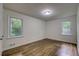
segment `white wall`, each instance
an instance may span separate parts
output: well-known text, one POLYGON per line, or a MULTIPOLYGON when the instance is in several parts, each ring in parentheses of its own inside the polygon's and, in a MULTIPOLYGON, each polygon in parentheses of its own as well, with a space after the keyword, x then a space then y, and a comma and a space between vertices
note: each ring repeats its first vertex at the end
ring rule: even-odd
POLYGON ((77 41, 78 53, 79 55, 79 6, 78 4, 77 13, 77 41))
POLYGON ((2 23, 3 25, 3 18, 2 20, 3 14, 3 4, 0 3, 0 36, 1 38, 3 31, 2 33, 3 28, 2 23))
POLYGON ((54 19, 47 22, 47 31, 46 29, 47 33, 46 35, 47 37, 47 38, 51 39, 55 39, 56 40, 68 42, 72 43, 76 43, 77 38, 76 29, 76 16, 70 16, 66 17, 57 19, 54 20, 54 19), (65 21, 70 21, 71 23, 71 31, 72 35, 65 36, 61 34, 62 32, 62 22, 64 22, 65 21))
MULTIPOLYGON (((2 26, 3 22, 3 18, 2 20, 3 14, 3 4, 0 3, 0 38, 2 38, 3 32, 3 24, 2 26)), ((0 40, 0 56, 2 53, 2 40, 0 40)))
POLYGON ((3 48, 5 48, 2 50, 4 50, 16 47, 22 45, 32 42, 43 39, 45 38, 44 33, 45 35, 45 21, 38 19, 34 18, 24 15, 23 15, 19 13, 15 12, 5 9, 4 12, 4 32, 5 36, 3 48), (23 31, 24 37, 16 38, 7 38, 7 33, 8 29, 7 31, 8 25, 7 27, 8 23, 7 25, 8 20, 8 16, 11 16, 23 19, 23 23, 24 27, 23 25, 23 31), (11 46, 10 45, 12 44, 15 43, 15 45, 11 46))

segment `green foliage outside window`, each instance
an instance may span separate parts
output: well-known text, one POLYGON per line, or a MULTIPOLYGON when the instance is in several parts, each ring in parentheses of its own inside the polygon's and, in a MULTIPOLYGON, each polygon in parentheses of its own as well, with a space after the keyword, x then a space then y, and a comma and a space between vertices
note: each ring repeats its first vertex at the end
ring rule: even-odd
POLYGON ((62 34, 65 35, 71 35, 71 22, 69 21, 65 21, 64 23, 63 21, 62 28, 62 34))
POLYGON ((70 22, 66 21, 68 22, 64 22, 64 27, 65 29, 69 29, 70 27, 70 22))
POLYGON ((22 20, 17 18, 11 18, 11 26, 10 24, 11 28, 11 36, 21 36, 22 34, 22 20))

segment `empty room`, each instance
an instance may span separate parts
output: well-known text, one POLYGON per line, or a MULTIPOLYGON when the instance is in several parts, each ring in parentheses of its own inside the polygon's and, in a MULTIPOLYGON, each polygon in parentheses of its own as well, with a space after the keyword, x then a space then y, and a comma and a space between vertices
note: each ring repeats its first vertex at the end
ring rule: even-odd
POLYGON ((0 3, 0 55, 3 56, 78 56, 79 50, 79 4, 73 3, 0 3))

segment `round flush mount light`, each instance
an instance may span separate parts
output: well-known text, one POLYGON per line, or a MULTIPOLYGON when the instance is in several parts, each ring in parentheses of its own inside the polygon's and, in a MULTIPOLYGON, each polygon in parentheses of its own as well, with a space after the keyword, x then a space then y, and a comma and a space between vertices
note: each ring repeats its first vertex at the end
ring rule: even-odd
POLYGON ((52 14, 52 10, 48 9, 44 10, 41 12, 43 15, 51 15, 52 14))

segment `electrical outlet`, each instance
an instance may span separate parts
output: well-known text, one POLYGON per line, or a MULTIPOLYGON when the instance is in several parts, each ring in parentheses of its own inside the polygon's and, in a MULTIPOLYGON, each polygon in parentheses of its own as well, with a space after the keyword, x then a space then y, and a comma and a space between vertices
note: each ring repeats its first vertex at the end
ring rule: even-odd
POLYGON ((12 44, 15 45, 15 43, 12 44))
POLYGON ((10 46, 14 46, 15 44, 16 43, 11 43, 10 46))
POLYGON ((12 46, 12 44, 9 45, 12 46))

